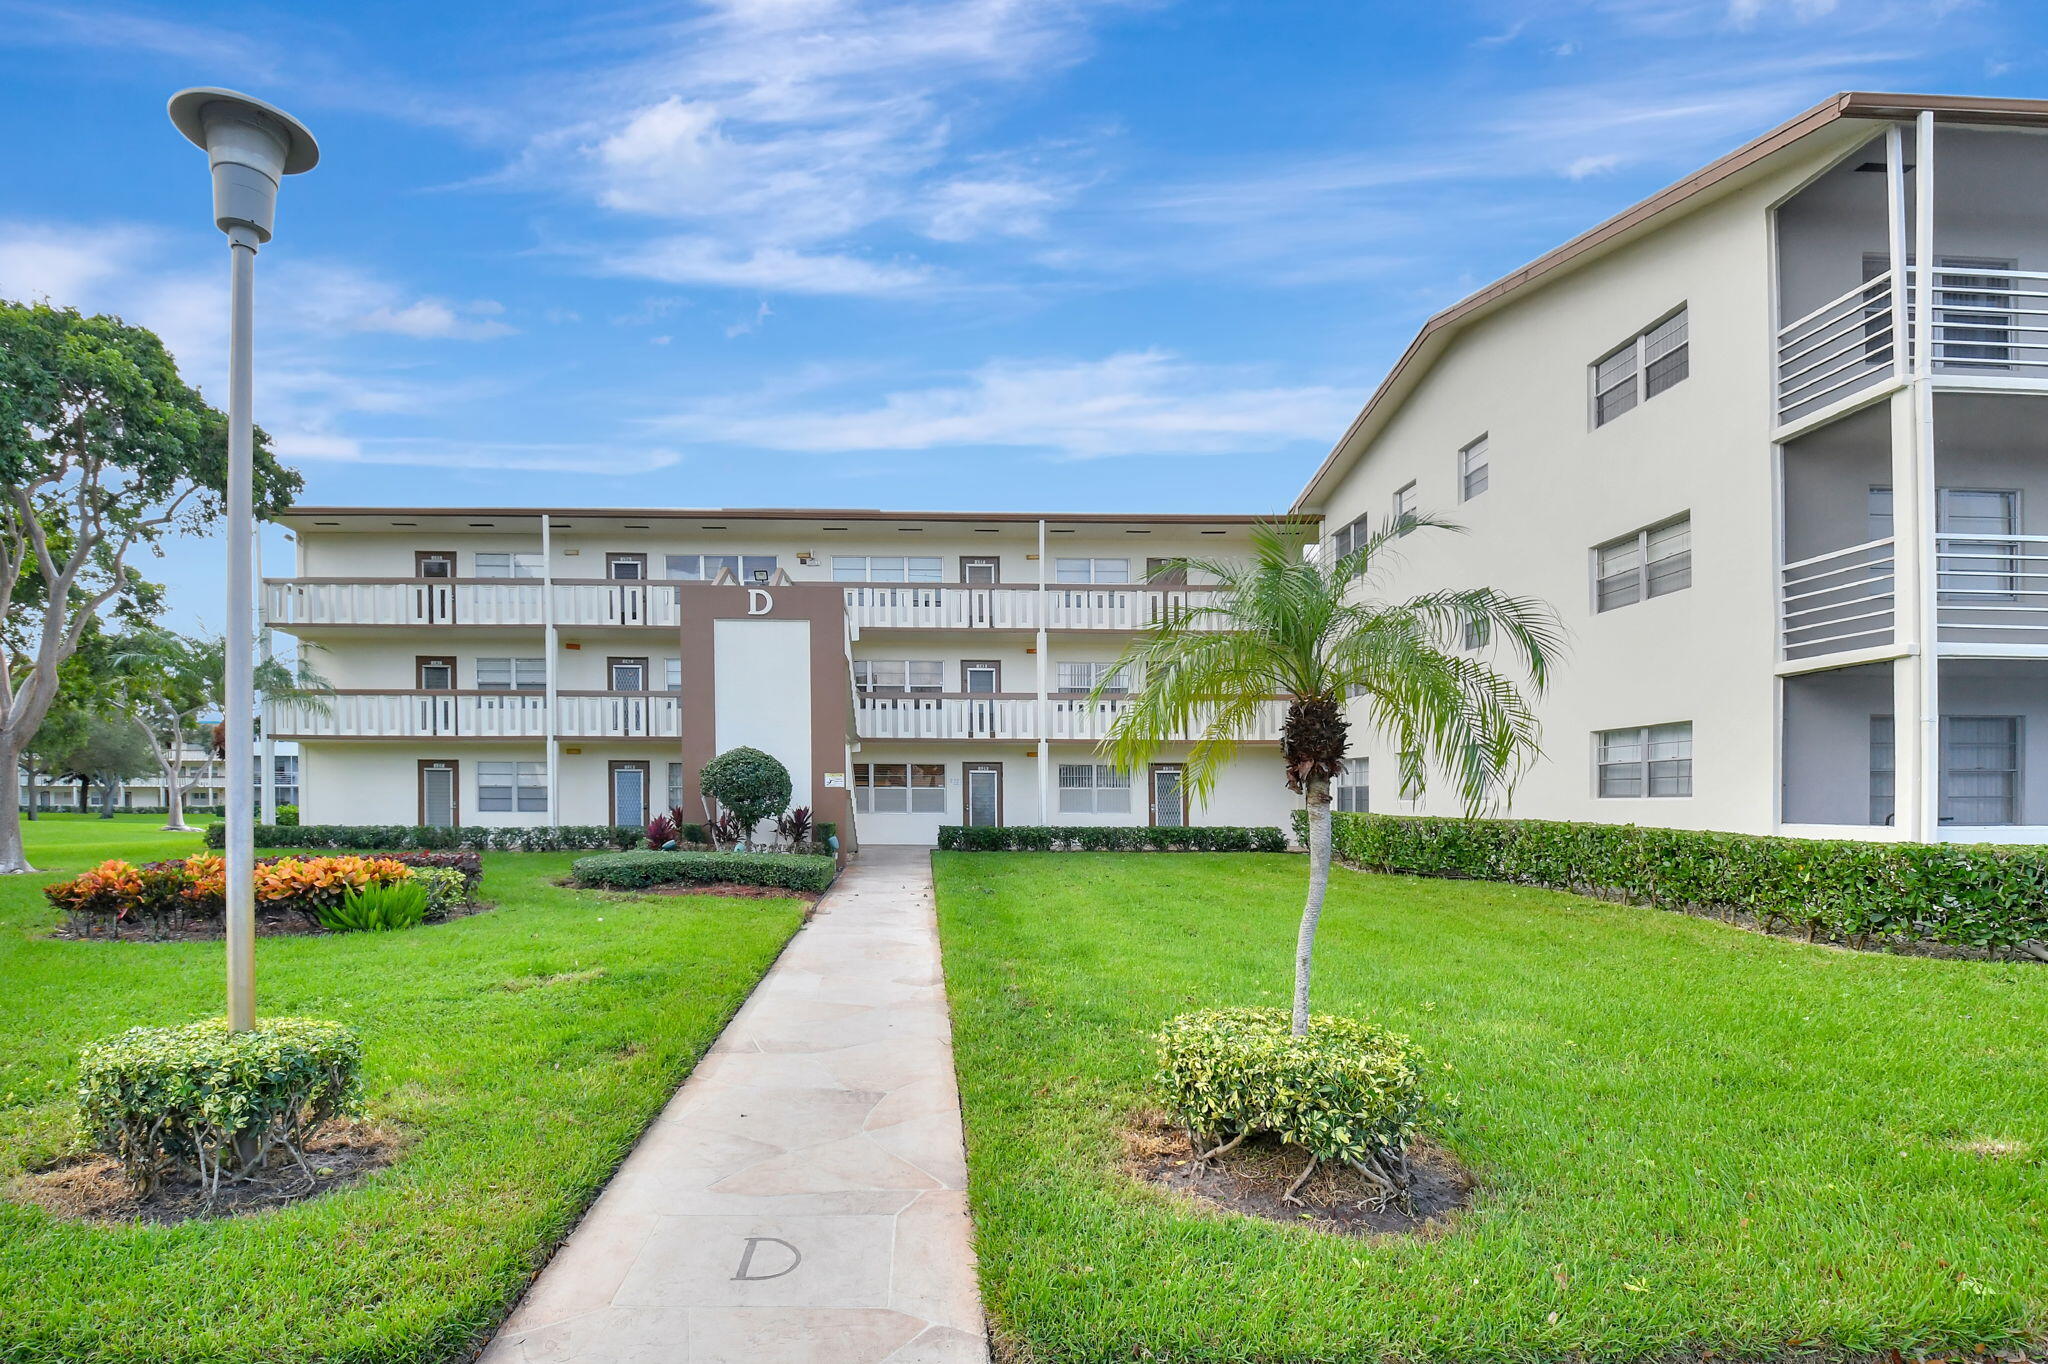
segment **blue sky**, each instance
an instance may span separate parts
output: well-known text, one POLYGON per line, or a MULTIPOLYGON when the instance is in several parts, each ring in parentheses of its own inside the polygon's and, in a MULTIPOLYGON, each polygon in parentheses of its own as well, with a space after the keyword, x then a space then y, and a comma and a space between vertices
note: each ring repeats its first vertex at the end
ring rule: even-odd
MULTIPOLYGON (((316 130, 326 159, 283 193, 278 239, 259 261, 258 415, 318 502, 437 504, 785 505, 1184 511, 1282 509, 1424 316, 1840 88, 2048 96, 2048 6, 2033 0, 1361 0, 727 0, 679 4, 68 5, 0 0, 0 297, 43 296, 156 327, 209 395, 221 396, 226 249, 208 222, 204 160, 164 120, 165 97, 184 84, 232 85, 287 106, 316 130)), ((162 566, 187 622, 205 621, 218 545, 185 544, 162 566)))

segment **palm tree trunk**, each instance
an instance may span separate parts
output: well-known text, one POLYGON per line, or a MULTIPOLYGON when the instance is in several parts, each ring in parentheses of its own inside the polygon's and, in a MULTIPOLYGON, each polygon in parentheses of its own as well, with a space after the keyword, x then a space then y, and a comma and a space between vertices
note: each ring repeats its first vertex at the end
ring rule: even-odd
POLYGON ((1310 882, 1299 931, 1296 954, 1292 1025, 1293 1035, 1305 1035, 1308 1031, 1311 981, 1314 945, 1329 880, 1332 856, 1331 798, 1328 778, 1313 778, 1307 783, 1306 796, 1309 836, 1310 882))

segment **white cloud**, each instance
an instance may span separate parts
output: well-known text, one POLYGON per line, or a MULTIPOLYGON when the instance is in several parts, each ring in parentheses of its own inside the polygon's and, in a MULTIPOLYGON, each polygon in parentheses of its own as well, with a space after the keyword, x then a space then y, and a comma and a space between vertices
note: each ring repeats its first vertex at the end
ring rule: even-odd
POLYGON ((674 467, 684 458, 676 450, 658 445, 638 449, 622 443, 490 442, 404 438, 378 439, 352 437, 330 433, 306 432, 278 436, 276 444, 280 457, 290 460, 383 466, 417 466, 448 470, 589 474, 630 469, 637 473, 674 467))
POLYGON ((603 273, 644 278, 675 284, 692 284, 821 295, 877 295, 909 293, 933 282, 934 272, 924 265, 875 263, 849 255, 807 252, 779 246, 740 247, 702 236, 672 236, 604 255, 597 266, 603 273))
POLYGON ((1113 354, 1098 360, 999 360, 947 382, 886 393, 878 402, 827 410, 795 409, 784 392, 709 404, 665 418, 660 427, 701 442, 797 452, 907 451, 984 446, 1029 448, 1080 458, 1167 453, 1252 453, 1327 442, 1355 407, 1357 393, 1329 386, 1275 386, 1237 368, 1192 363, 1158 349, 1113 354))

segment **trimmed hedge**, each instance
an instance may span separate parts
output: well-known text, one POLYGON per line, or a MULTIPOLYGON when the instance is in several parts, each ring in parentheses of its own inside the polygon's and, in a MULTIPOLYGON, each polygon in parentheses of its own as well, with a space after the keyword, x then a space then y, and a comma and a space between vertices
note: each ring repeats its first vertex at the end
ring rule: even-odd
MULTIPOLYGON (((633 848, 645 844, 645 831, 639 826, 585 825, 503 827, 483 826, 348 825, 258 825, 253 832, 256 848, 320 848, 370 850, 574 851, 633 848)), ((225 824, 216 824, 204 830, 208 848, 224 848, 225 824)))
POLYGON ((1289 842, 1278 827, 1215 826, 1201 827, 1089 826, 940 826, 938 848, 951 851, 1107 851, 1286 852, 1289 842))
POLYGON ((1542 886, 1662 907, 1748 914, 1766 927, 1789 928, 1853 943, 1918 941, 2003 951, 2048 938, 2048 849, 1989 845, 1899 843, 1794 838, 1618 825, 1338 813, 1332 817, 1335 856, 1367 870, 1456 877, 1542 886))
POLYGON ((795 854, 771 854, 671 851, 631 851, 582 858, 572 864, 572 876, 586 886, 620 890, 642 889, 659 885, 727 883, 822 893, 834 878, 838 865, 833 857, 795 854))

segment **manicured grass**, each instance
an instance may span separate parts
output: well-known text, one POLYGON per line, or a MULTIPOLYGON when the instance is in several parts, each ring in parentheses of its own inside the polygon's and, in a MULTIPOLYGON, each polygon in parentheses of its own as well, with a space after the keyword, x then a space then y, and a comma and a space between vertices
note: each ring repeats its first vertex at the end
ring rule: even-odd
MULTIPOLYGON (((595 895, 553 886, 578 854, 485 853, 483 894, 497 911, 403 933, 259 939, 258 1004, 264 1014, 306 1014, 351 1021, 365 1036, 369 1116, 398 1128, 410 1142, 397 1164, 349 1190, 268 1214, 166 1227, 105 1228, 59 1222, 39 1210, 0 1201, 0 1360, 22 1361, 436 1361, 450 1359, 492 1327, 753 985, 802 918, 797 901, 595 895)), ((0 1182, 67 1150, 74 1057, 82 1043, 134 1025, 185 1022, 220 1012, 221 945, 53 942, 41 937, 56 920, 38 889, 54 875, 0 880, 0 1182)), ((48 816, 29 826, 30 859, 51 872, 74 871, 115 854, 141 861, 199 850, 199 835, 160 835, 143 820, 106 822, 48 816)))
POLYGON ((1284 1004, 1306 867, 1298 856, 939 854, 938 890, 985 1297, 998 1329, 1036 1361, 1654 1360, 1710 1350, 1741 1357, 2007 1345, 2040 1331, 2048 1309, 2048 968, 1865 955, 1771 939, 1698 919, 1525 888, 1337 872, 1321 936, 1317 1007, 1381 1019, 1452 1063, 1464 1113, 1444 1135, 1483 1181, 1478 1203, 1446 1236, 1371 1243, 1192 1210, 1119 1175, 1119 1123, 1148 1099, 1152 1031, 1173 1013, 1218 1004, 1284 1004))

